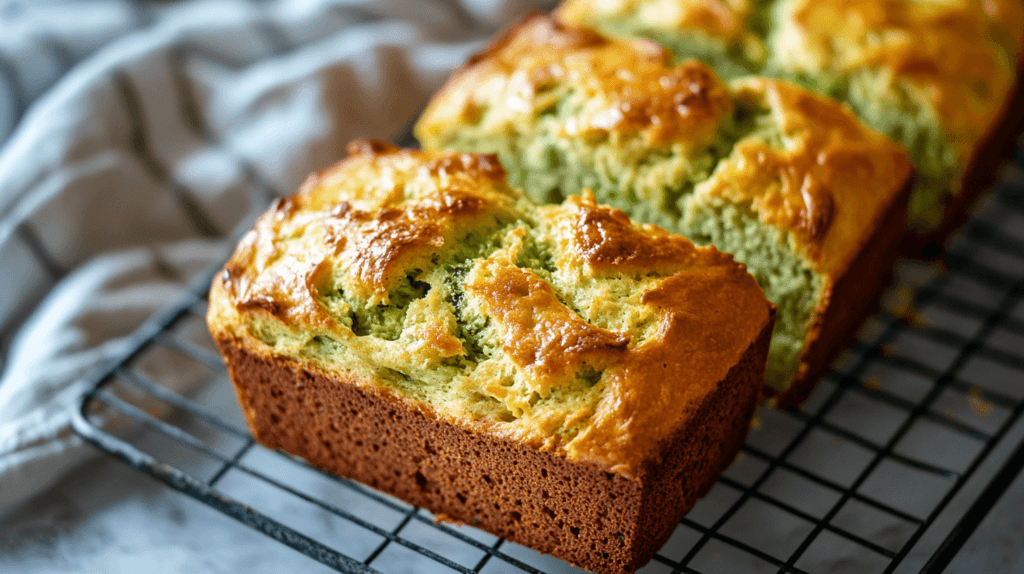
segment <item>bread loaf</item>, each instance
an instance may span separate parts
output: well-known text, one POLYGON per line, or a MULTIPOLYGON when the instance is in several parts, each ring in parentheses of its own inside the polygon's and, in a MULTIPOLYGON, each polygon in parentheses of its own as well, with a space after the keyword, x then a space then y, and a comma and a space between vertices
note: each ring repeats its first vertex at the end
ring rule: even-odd
POLYGON ((537 207, 507 183, 499 161, 492 155, 402 150, 377 141, 350 144, 348 159, 311 177, 296 194, 275 204, 244 239, 211 288, 207 323, 225 358, 248 424, 258 441, 431 510, 446 519, 471 524, 587 568, 607 573, 630 572, 647 562, 694 503, 711 486, 743 442, 762 384, 774 311, 742 264, 712 247, 700 247, 653 226, 633 224, 623 212, 596 204, 591 195, 568 197, 562 204, 537 207))

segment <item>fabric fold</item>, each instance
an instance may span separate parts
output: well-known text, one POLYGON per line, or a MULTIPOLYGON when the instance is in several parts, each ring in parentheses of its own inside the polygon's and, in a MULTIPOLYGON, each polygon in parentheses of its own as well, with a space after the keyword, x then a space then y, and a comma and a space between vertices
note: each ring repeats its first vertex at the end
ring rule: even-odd
MULTIPOLYGON (((0 181, 0 341, 4 354, 0 384, 0 515, 49 486, 96 451, 71 431, 71 408, 83 390, 83 376, 126 350, 132 332, 149 316, 181 297, 183 288, 227 256, 234 239, 274 197, 291 193, 309 172, 339 160, 348 141, 357 137, 390 138, 404 128, 446 76, 498 29, 531 9, 550 7, 550 2, 407 0, 387 3, 363 1, 254 2, 243 0, 199 0, 171 3, 97 1, 74 4, 58 19, 62 3, 40 1, 24 7, 4 40, 21 46, 15 53, 50 54, 47 67, 13 55, 13 66, 0 67, 0 97, 16 102, 0 126, 0 181)), ((207 382, 172 364, 160 382, 182 392, 207 382)))

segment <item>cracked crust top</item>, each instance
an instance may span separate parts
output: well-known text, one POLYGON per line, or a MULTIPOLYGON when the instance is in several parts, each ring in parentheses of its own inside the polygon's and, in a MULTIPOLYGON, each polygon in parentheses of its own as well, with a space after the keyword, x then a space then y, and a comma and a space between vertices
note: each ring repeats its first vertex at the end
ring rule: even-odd
POLYGON ((572 197, 561 206, 534 207, 508 188, 494 156, 401 150, 378 142, 356 142, 347 159, 311 177, 294 196, 280 201, 258 221, 212 286, 208 322, 215 339, 267 357, 298 361, 342 379, 380 388, 451 424, 496 435, 627 475, 639 471, 709 393, 714 391, 772 320, 773 309, 743 266, 711 247, 699 248, 656 227, 632 224, 622 212, 596 205, 592 197, 572 197), (361 314, 401 307, 404 315, 390 336, 358 333, 361 314), (420 287, 416 296, 399 301, 405 283, 420 287))

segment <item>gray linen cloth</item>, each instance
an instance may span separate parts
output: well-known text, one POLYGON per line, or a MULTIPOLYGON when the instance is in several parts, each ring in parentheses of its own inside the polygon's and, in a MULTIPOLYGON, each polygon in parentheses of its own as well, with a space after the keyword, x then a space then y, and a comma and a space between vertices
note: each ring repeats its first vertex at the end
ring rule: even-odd
MULTIPOLYGON (((69 407, 82 391, 81 377, 126 350, 126 338, 146 317, 178 298, 184 286, 228 255, 231 239, 278 195, 291 193, 309 172, 338 160, 350 138, 389 138, 401 130, 450 73, 488 37, 529 10, 551 3, 497 0, 301 1, 194 0, 175 3, 99 0, 90 2, 0 2, 0 141, 6 140, 0 152, 0 343, 4 350, 0 386, 0 516, 42 490, 96 451, 72 432, 69 407)), ((186 369, 165 381, 183 391, 198 381, 186 369)))

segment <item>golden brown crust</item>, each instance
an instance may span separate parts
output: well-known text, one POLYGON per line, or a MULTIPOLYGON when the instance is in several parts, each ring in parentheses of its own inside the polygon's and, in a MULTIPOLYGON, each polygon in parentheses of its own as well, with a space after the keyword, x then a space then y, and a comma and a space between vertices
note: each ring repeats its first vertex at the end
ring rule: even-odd
POLYGON ((806 256, 818 271, 829 277, 840 276, 872 235, 912 174, 910 162, 904 150, 896 143, 861 123, 849 109, 810 91, 786 82, 759 78, 747 78, 732 83, 736 100, 770 112, 783 137, 782 148, 775 148, 763 139, 749 138, 740 140, 729 157, 720 162, 711 178, 696 187, 698 197, 722 197, 736 203, 749 204, 765 223, 790 231, 797 252, 806 256))
POLYGON ((443 246, 463 227, 475 225, 511 210, 516 197, 504 181, 504 172, 496 158, 485 154, 432 154, 399 149, 388 143, 360 140, 348 145, 349 158, 308 178, 296 195, 277 201, 268 213, 260 218, 254 230, 245 237, 227 265, 223 280, 230 296, 241 309, 263 309, 285 322, 316 325, 334 330, 339 328, 317 304, 318 286, 327 274, 343 274, 352 278, 345 284, 352 295, 374 301, 386 301, 387 293, 424 254, 443 246), (289 249, 285 240, 296 243, 295 249, 289 249))
POLYGON ((911 213, 915 227, 906 239, 906 251, 914 255, 930 244, 932 254, 965 219, 973 200, 997 180, 993 174, 1014 149, 1014 140, 1023 130, 1012 102, 1020 99, 1019 79, 1024 71, 1024 2, 1013 0, 780 0, 763 7, 762 20, 751 20, 751 6, 745 1, 709 2, 698 0, 566 0, 556 12, 564 21, 614 31, 618 25, 639 35, 652 33, 677 34, 683 44, 690 34, 720 41, 725 49, 752 44, 742 34, 754 34, 754 22, 768 20, 768 47, 757 44, 754 51, 746 50, 759 63, 765 50, 771 50, 772 71, 813 75, 823 82, 850 82, 849 94, 868 115, 886 123, 896 122, 894 109, 903 109, 917 123, 946 136, 952 157, 936 157, 947 152, 934 148, 925 154, 933 172, 951 164, 954 172, 948 186, 953 195, 934 198, 943 203, 943 216, 936 229, 932 214, 919 222, 920 214, 911 213), (700 16, 705 10, 716 16, 700 16))
MULTIPOLYGON (((692 60, 676 65, 660 48, 647 58, 636 55, 637 40, 610 40, 592 31, 558 23, 547 17, 535 16, 522 21, 450 79, 446 87, 437 94, 418 126, 428 139, 454 125, 470 125, 479 110, 491 105, 490 112, 508 122, 521 111, 530 123, 542 92, 558 83, 583 92, 598 102, 611 103, 617 112, 615 128, 658 129, 672 141, 685 141, 693 147, 715 141, 735 103, 767 111, 782 134, 781 148, 758 133, 740 140, 727 158, 720 161, 712 177, 695 188, 698 201, 719 198, 749 206, 765 223, 788 231, 795 250, 808 258, 821 273, 834 276, 842 271, 859 250, 913 170, 905 152, 896 143, 860 122, 847 107, 787 82, 752 77, 738 80, 726 89, 705 66, 692 60), (676 101, 696 103, 674 108, 676 101)), ((594 126, 594 117, 610 118, 603 103, 568 114, 562 121, 567 126, 594 126)), ((645 153, 656 154, 661 148, 650 141, 645 153)), ((490 126, 487 133, 503 133, 508 130, 490 126)), ((568 128, 563 137, 575 135, 568 128)))
MULTIPOLYGON (((813 321, 820 321, 829 312, 829 292, 847 278, 850 266, 871 245, 886 256, 876 262, 891 265, 894 255, 888 247, 870 243, 888 216, 906 202, 905 188, 913 173, 906 152, 894 142, 860 122, 847 107, 790 83, 754 77, 734 81, 728 88, 729 105, 717 106, 724 110, 736 110, 739 140, 718 163, 708 180, 697 183, 683 217, 730 202, 751 210, 760 220, 780 230, 782 238, 821 276, 824 291, 813 321)), ((424 131, 452 129, 451 125, 472 125, 472 129, 496 135, 520 129, 513 125, 499 129, 487 123, 492 115, 502 116, 506 108, 531 110, 538 106, 535 89, 518 89, 523 78, 531 78, 535 67, 529 60, 538 30, 584 41, 560 41, 558 50, 538 48, 547 67, 556 66, 597 46, 627 45, 536 17, 516 27, 451 81, 437 96, 418 127, 424 131), (493 94, 518 94, 519 109, 493 94), (482 117, 461 115, 466 111, 482 109, 492 105, 482 117), (470 106, 456 96, 468 94, 475 98, 470 106)), ((690 255, 652 233, 646 243, 630 236, 630 224, 598 208, 579 208, 560 220, 559 229, 571 230, 574 224, 587 221, 592 234, 566 231, 575 239, 567 250, 598 274, 603 269, 623 269, 632 265, 657 267, 673 274, 686 266, 678 263, 690 255)), ((807 331, 798 386, 809 376, 818 374, 818 365, 835 355, 835 341, 812 328, 807 331)), ((612 142, 606 147, 644 158, 663 151, 653 145, 641 150, 612 142)), ((576 89, 580 82, 573 78, 558 78, 559 86, 545 86, 553 92, 576 89)), ((865 311, 856 297, 852 300, 833 300, 834 305, 865 311)), ((672 62, 663 58, 651 65, 671 70, 672 62)), ((559 120, 569 124, 576 120, 571 112, 559 120)), ((676 172, 679 187, 686 183, 684 174, 676 172)), ((648 87, 641 82, 634 87, 637 94, 648 87)), ((721 133, 723 116, 713 126, 721 133)), ((701 134, 698 141, 708 142, 711 137, 701 134)), ((873 297, 874 289, 863 300, 865 304, 873 297)), ((853 332, 843 326, 844 337, 853 332)))
MULTIPOLYGON (((498 324, 502 337, 502 350, 524 366, 541 366, 531 370, 531 387, 543 396, 552 383, 544 375, 564 375, 563 369, 585 363, 598 370, 605 370, 604 391, 588 422, 570 441, 546 444, 573 461, 589 461, 625 476, 633 476, 649 456, 659 437, 670 435, 723 376, 766 321, 771 321, 771 313, 752 277, 738 264, 712 248, 698 248, 674 238, 666 243, 678 245, 670 261, 672 272, 641 295, 641 302, 659 310, 657 332, 641 344, 625 345, 629 338, 590 326, 555 298, 549 287, 531 272, 516 268, 506 254, 498 253, 476 268, 467 281, 467 293, 479 294, 485 314, 498 324)), ((491 430, 498 435, 523 442, 536 441, 535 426, 507 425, 491 430)), ((569 234, 570 251, 575 241, 598 233, 597 220, 583 217, 584 229, 555 226, 560 232, 569 234)), ((569 201, 585 210, 604 211, 613 220, 621 216, 619 211, 596 207, 590 199, 569 201)))
POLYGON ((1019 139, 1024 132, 1024 57, 1018 60, 1015 84, 1001 111, 983 139, 975 149, 970 163, 964 173, 961 193, 946 199, 944 206, 942 221, 939 227, 925 234, 908 234, 903 241, 902 251, 904 255, 915 257, 935 257, 941 254, 944 246, 952 234, 969 219, 972 206, 977 199, 999 182, 1002 172, 1001 167, 1013 154, 1017 148, 1019 139))
POLYGON ((607 388, 591 422, 566 448, 571 459, 597 462, 614 461, 610 470, 629 476, 654 456, 658 442, 671 435, 714 388, 736 362, 738 343, 751 340, 749 326, 763 324, 767 316, 763 305, 751 304, 749 297, 743 295, 749 275, 742 271, 720 267, 680 271, 662 281, 658 288, 645 294, 645 302, 661 308, 666 315, 660 326, 657 339, 631 350, 624 359, 625 368, 612 373, 607 388), (667 404, 681 406, 683 409, 664 409, 667 404), (753 317, 765 317, 745 325, 753 317))
POLYGON ((770 392, 782 407, 795 407, 805 399, 862 322, 864 311, 876 308, 884 289, 891 283, 891 271, 897 257, 900 238, 905 234, 908 198, 911 190, 913 170, 905 151, 896 143, 862 124, 847 107, 787 82, 758 78, 747 78, 733 83, 737 99, 771 110, 785 139, 784 149, 775 150, 758 141, 741 142, 709 181, 697 187, 699 195, 724 189, 730 198, 743 188, 769 190, 751 199, 762 220, 795 231, 790 238, 823 276, 824 284, 807 331, 799 369, 785 393, 770 392), (756 170, 732 170, 733 162, 757 166, 756 170), (870 277, 864 277, 863 269, 872 269, 870 277), (775 207, 766 210, 757 204, 775 207))
MULTIPOLYGON (((480 264, 466 282, 467 292, 477 297, 485 315, 498 322, 501 327, 501 348, 517 365, 526 369, 535 377, 542 380, 572 375, 585 362, 600 368, 626 353, 630 340, 627 335, 612 332, 589 324, 558 299, 551 286, 531 270, 520 268, 498 258, 491 258, 480 264)), ((545 397, 550 389, 540 385, 537 391, 545 397)))
POLYGON ((965 163, 997 117, 1013 83, 1014 59, 1020 54, 1024 24, 1024 12, 1016 0, 953 0, 929 2, 906 0, 791 0, 784 3, 783 15, 773 48, 783 70, 846 73, 861 69, 884 70, 883 89, 907 89, 931 105, 947 132, 961 162, 965 163))
POLYGON ((627 137, 640 134, 649 146, 680 144, 688 148, 697 148, 712 142, 722 119, 731 109, 731 101, 724 87, 706 66, 694 61, 672 66, 669 52, 654 42, 644 40, 612 41, 594 32, 580 28, 563 26, 549 17, 536 15, 521 21, 458 71, 434 98, 435 103, 423 115, 419 137, 429 138, 452 123, 472 123, 490 103, 503 106, 501 113, 489 121, 533 121, 538 97, 558 82, 572 83, 582 109, 563 128, 566 136, 588 138, 627 137))
POLYGON ((634 224, 622 210, 597 204, 592 192, 587 189, 582 197, 570 196, 561 208, 547 210, 565 241, 562 251, 570 261, 559 262, 565 266, 577 262, 585 264, 596 273, 617 271, 669 273, 684 268, 700 266, 732 265, 732 257, 712 248, 696 246, 684 237, 671 234, 659 227, 648 224, 634 224))

